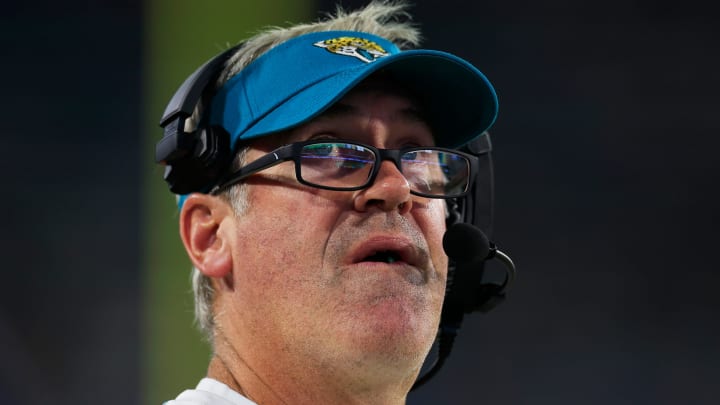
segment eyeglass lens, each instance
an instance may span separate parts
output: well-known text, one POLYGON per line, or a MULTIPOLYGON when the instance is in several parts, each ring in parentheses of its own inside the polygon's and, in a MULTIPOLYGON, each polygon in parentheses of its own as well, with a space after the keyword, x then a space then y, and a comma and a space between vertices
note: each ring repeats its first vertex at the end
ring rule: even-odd
MULTIPOLYGON (((378 160, 373 150, 358 144, 328 142, 305 145, 300 153, 301 176, 306 182, 325 187, 342 188, 362 187, 366 185, 378 160)), ((469 163, 465 157, 451 152, 428 149, 426 150, 413 150, 403 153, 401 157, 401 170, 410 185, 411 190, 425 195, 442 197, 462 194, 467 187, 469 174, 469 163)))
POLYGON ((304 180, 311 183, 324 186, 341 188, 363 186, 368 180, 376 159, 373 151, 360 145, 341 143, 319 143, 304 146, 301 153, 301 175, 304 180))

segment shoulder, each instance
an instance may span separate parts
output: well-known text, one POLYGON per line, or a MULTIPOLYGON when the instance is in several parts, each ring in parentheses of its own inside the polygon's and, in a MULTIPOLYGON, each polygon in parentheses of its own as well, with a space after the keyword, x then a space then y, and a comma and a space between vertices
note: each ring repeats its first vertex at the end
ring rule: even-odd
POLYGON ((231 389, 226 385, 216 380, 209 378, 203 378, 199 383, 195 389, 184 390, 176 399, 165 402, 163 405, 256 405, 255 403, 244 397, 231 389))

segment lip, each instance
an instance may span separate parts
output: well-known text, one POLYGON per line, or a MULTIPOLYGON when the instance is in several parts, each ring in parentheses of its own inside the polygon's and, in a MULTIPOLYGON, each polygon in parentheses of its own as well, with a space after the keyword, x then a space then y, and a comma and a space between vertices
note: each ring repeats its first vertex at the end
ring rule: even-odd
POLYGON ((422 270, 424 262, 423 257, 425 257, 424 252, 421 248, 417 247, 409 238, 401 235, 374 235, 359 242, 352 248, 344 264, 350 265, 364 263, 375 263, 363 260, 379 252, 391 251, 397 254, 399 259, 392 263, 376 262, 380 264, 393 266, 396 265, 408 265, 422 270))

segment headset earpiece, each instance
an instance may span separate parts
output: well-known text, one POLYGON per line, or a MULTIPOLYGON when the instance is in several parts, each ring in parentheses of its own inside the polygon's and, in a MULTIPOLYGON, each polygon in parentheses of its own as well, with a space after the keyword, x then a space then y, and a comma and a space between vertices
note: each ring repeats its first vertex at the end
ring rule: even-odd
POLYGON ((186 194, 196 191, 201 191, 215 183, 229 165, 232 158, 229 135, 222 127, 214 126, 209 128, 201 127, 191 135, 195 141, 191 152, 169 162, 166 167, 164 177, 172 192, 176 194, 186 194))
POLYGON ((164 177, 172 193, 185 194, 198 191, 205 191, 214 185, 232 160, 232 145, 230 145, 230 136, 224 128, 218 126, 208 127, 203 124, 204 120, 199 118, 200 123, 196 129, 186 131, 186 123, 200 103, 211 99, 215 84, 227 61, 243 44, 240 44, 225 51, 204 64, 188 77, 175 93, 166 108, 160 123, 165 135, 156 145, 156 162, 166 165, 164 177))
POLYGON ((478 169, 476 178, 471 183, 469 192, 466 196, 459 200, 460 206, 460 212, 462 216, 462 222, 470 224, 481 230, 488 238, 492 237, 494 206, 494 176, 492 156, 492 145, 489 132, 485 132, 464 146, 459 150, 471 154, 477 158, 478 169))

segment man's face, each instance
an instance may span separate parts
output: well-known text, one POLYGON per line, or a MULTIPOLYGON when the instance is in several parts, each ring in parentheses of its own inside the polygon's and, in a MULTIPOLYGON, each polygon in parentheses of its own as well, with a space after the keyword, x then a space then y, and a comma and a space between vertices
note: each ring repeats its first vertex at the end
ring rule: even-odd
MULTIPOLYGON (((373 185, 360 191, 329 191, 302 185, 295 179, 293 162, 286 162, 249 177, 249 210, 234 220, 232 290, 221 293, 216 306, 219 328, 232 345, 248 352, 239 354, 247 363, 266 362, 274 358, 314 364, 332 370, 342 364, 346 369, 417 372, 433 341, 437 330, 446 281, 447 259, 441 246, 445 227, 445 204, 443 200, 422 198, 410 194, 406 180, 392 162, 384 161, 373 185)), ((413 103, 405 97, 370 88, 352 92, 322 116, 291 131, 281 142, 288 143, 312 139, 345 139, 389 149, 433 145, 433 137, 427 124, 421 120, 413 103)), ((248 163, 280 146, 278 138, 268 137, 254 143, 247 155, 248 163)))

